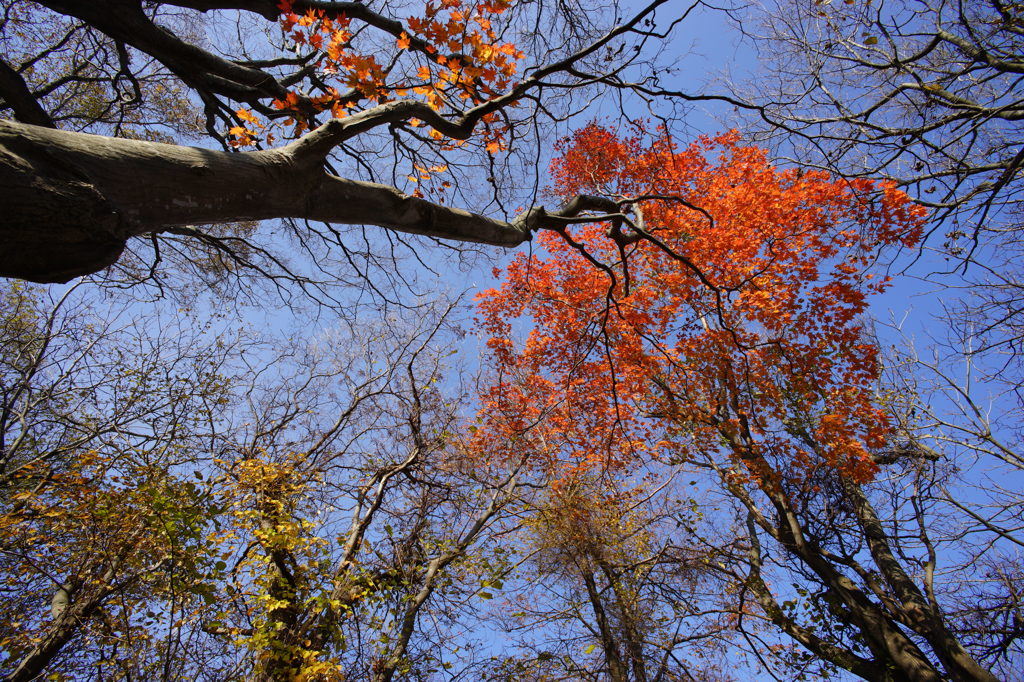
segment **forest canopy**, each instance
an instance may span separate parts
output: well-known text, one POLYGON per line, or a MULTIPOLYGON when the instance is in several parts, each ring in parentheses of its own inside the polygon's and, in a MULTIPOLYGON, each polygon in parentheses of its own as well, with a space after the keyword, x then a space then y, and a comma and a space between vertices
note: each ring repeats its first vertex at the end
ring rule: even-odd
POLYGON ((1020 250, 1022 5, 999 0, 945 1, 594 4, 455 0, 0 0, 0 667, 2 680, 605 680, 620 682, 774 679, 995 680, 1023 677, 1020 250))

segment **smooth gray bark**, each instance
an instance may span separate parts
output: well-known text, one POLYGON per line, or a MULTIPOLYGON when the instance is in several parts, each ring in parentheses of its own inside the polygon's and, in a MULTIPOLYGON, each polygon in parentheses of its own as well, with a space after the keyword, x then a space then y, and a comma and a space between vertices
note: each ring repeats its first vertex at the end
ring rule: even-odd
POLYGON ((509 223, 403 194, 393 187, 337 177, 324 171, 324 157, 338 142, 390 118, 409 114, 396 108, 396 112, 379 111, 369 120, 334 121, 281 149, 237 153, 77 133, 0 120, 0 276, 59 283, 103 268, 118 260, 127 239, 183 226, 281 218, 306 219, 331 223, 368 225, 439 238, 509 247, 523 243, 538 229, 563 227, 567 219, 586 211, 618 212, 617 206, 605 198, 581 196, 550 214, 542 208, 531 208, 509 223))

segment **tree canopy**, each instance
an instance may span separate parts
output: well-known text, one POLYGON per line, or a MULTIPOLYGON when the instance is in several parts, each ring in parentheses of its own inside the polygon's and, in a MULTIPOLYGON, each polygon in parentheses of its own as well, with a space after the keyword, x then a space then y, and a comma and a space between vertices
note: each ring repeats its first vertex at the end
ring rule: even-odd
MULTIPOLYGON (((856 479, 870 475, 870 448, 879 446, 887 425, 872 404, 873 383, 877 376, 875 350, 856 321, 866 307, 866 294, 883 290, 886 281, 865 270, 886 246, 915 243, 925 211, 889 185, 831 179, 821 173, 776 170, 759 149, 740 146, 734 133, 678 150, 662 131, 622 138, 593 124, 574 134, 553 166, 554 187, 564 195, 596 193, 615 197, 632 214, 619 229, 593 226, 540 237, 549 258, 519 256, 510 266, 502 289, 479 295, 500 377, 485 411, 508 418, 513 433, 544 414, 577 460, 606 457, 610 465, 629 460, 631 450, 651 450, 649 433, 633 434, 629 424, 646 413, 674 413, 695 427, 684 444, 659 443, 656 448, 708 446, 723 437, 738 439, 736 455, 755 478, 776 477, 745 456, 742 443, 758 432, 769 450, 795 474, 802 463, 831 466, 856 479), (523 315, 535 322, 521 354, 511 350, 511 325, 523 315), (806 421, 811 414, 827 415, 828 419, 806 421)), ((567 456, 558 443, 548 441, 557 461, 567 456)))
POLYGON ((469 680, 716 681, 753 679, 996 680, 1024 675, 1021 499, 1020 144, 1021 5, 1000 0, 903 2, 788 0, 763 4, 514 2, 503 0, 0 0, 0 594, 0 676, 4 680, 469 680))
POLYGON ((592 125, 568 140, 552 167, 557 189, 566 194, 598 190, 630 202, 636 222, 627 237, 588 226, 558 238, 543 236, 546 257, 520 257, 511 264, 500 289, 482 294, 480 304, 498 377, 483 406, 487 453, 508 442, 555 468, 634 468, 651 459, 708 468, 746 512, 746 557, 728 556, 719 566, 745 585, 767 619, 821 660, 866 679, 997 679, 957 641, 939 601, 927 598, 900 561, 862 484, 868 482, 894 446, 893 433, 874 393, 880 367, 876 349, 859 322, 868 295, 886 287, 867 270, 882 248, 918 239, 925 211, 887 183, 835 180, 816 172, 779 171, 768 164, 761 149, 738 146, 735 134, 702 141, 679 151, 665 135, 621 137, 592 125), (848 630, 821 629, 789 613, 762 572, 764 557, 761 536, 776 543, 848 630), (836 527, 819 528, 815 518, 822 502, 840 505, 863 536, 869 560, 837 546, 836 527), (524 315, 534 321, 529 335, 518 344, 511 334, 515 320, 524 315))

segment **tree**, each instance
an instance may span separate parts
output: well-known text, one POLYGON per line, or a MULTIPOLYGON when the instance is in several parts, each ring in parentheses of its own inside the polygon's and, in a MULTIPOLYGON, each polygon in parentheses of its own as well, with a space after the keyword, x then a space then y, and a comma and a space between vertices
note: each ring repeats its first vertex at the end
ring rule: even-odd
POLYGON ((503 565, 499 531, 510 511, 529 497, 516 464, 468 465, 453 428, 458 401, 446 399, 437 388, 446 367, 432 345, 445 333, 445 310, 416 324, 363 323, 360 343, 352 343, 343 330, 274 347, 270 341, 191 324, 187 315, 170 324, 155 305, 117 317, 81 285, 53 306, 40 290, 11 282, 0 299, 2 465, 0 484, 0 565, 3 577, 0 675, 11 682, 52 675, 88 679, 118 676, 152 679, 338 679, 342 676, 381 681, 473 665, 451 651, 469 642, 445 635, 474 616, 473 608, 443 606, 472 599, 503 565))
MULTIPOLYGON (((777 74, 803 76, 752 98, 664 90, 649 52, 701 4, 654 23, 660 0, 625 18, 615 6, 444 0, 411 6, 304 0, 2 0, 0 36, 0 139, 0 204, 5 214, 0 275, 59 282, 112 265, 100 280, 187 278, 176 300, 193 306, 209 285, 248 275, 332 305, 281 340, 226 330, 238 321, 221 311, 203 326, 194 310, 106 303, 87 285, 45 293, 13 283, 0 294, 0 557, 3 580, 0 674, 15 680, 42 676, 228 679, 725 679, 739 664, 795 678, 850 674, 873 680, 1015 677, 1021 665, 1019 494, 1019 436, 991 419, 973 384, 976 363, 961 382, 938 363, 880 353, 867 320, 870 296, 887 288, 874 265, 897 247, 917 252, 928 217, 900 189, 915 190, 949 225, 950 252, 980 261, 961 241, 992 236, 966 223, 1016 217, 1019 6, 802 3, 777 9, 777 74), (475 423, 464 423, 463 369, 445 359, 462 343, 442 308, 398 298, 406 323, 392 317, 390 284, 435 266, 415 238, 514 246, 541 232, 534 256, 514 259, 501 288, 480 295, 491 368, 475 423), (733 132, 678 148, 656 100, 726 102, 762 116, 766 136, 818 148, 799 170, 780 170, 733 132), (639 95, 665 128, 621 122, 624 133, 590 124, 557 147, 553 212, 535 204, 544 137, 608 92, 639 95), (360 278, 370 296, 330 287, 360 278), (928 377, 953 401, 929 398, 928 377), (507 652, 486 640, 504 628, 507 652), (403 247, 418 264, 396 266, 403 247)), ((993 275, 983 309, 959 317, 985 329, 985 349, 1016 351, 1020 340, 1012 249, 985 263, 993 275)), ((1013 394, 1013 363, 983 371, 1013 394)), ((245 315, 245 303, 225 296, 213 304, 245 315)), ((1012 247, 1012 229, 991 240, 1012 247)))
MULTIPOLYGON (((118 259, 128 239, 169 233, 211 243, 231 257, 247 246, 272 253, 270 243, 249 243, 247 232, 222 235, 195 226, 275 218, 379 227, 440 238, 511 246, 592 206, 585 197, 550 214, 538 206, 508 221, 451 208, 442 194, 447 180, 432 188, 427 180, 466 159, 472 140, 487 159, 525 135, 538 117, 563 118, 557 95, 591 83, 613 83, 652 32, 639 28, 665 0, 658 0, 608 30, 545 5, 513 6, 502 0, 463 5, 453 0, 425 5, 423 14, 403 21, 359 3, 286 0, 146 2, 127 0, 99 4, 80 0, 12 1, 5 3, 3 39, 21 63, 3 63, 0 87, 4 108, 18 120, 0 122, 5 249, 0 261, 0 275, 53 283, 102 269, 118 259), (202 109, 206 131, 225 146, 224 151, 181 146, 170 136, 131 124, 165 100, 191 97, 202 109), (344 177, 332 169, 345 156, 372 173, 372 154, 363 148, 383 143, 407 163, 412 190, 344 177), (210 15, 212 24, 229 20, 279 22, 282 33, 264 43, 201 45, 196 11, 210 15), (555 29, 523 38, 534 10, 534 21, 565 21, 565 39, 555 29), (544 58, 518 75, 525 48, 544 58), (638 43, 625 59, 612 58, 631 40, 638 43), (55 67, 54 58, 72 54, 68 69, 55 67), (92 103, 69 101, 87 93, 92 103)), ((343 251, 345 237, 331 228, 306 226, 297 235, 303 245, 323 241, 343 251)), ((157 121, 196 134, 186 111, 157 121)))
POLYGON ((719 557, 717 548, 707 554, 693 534, 703 515, 695 500, 683 498, 690 493, 676 466, 661 480, 660 475, 635 483, 589 471, 558 481, 547 490, 527 522, 523 582, 502 621, 513 645, 497 667, 494 679, 520 679, 532 669, 549 669, 554 677, 594 680, 725 680, 742 678, 743 663, 735 657, 728 658, 734 677, 723 671, 735 632, 732 615, 725 606, 732 586, 709 567, 719 557))
POLYGON ((979 370, 969 352, 957 365, 939 360, 953 354, 952 349, 934 349, 928 354, 917 352, 908 341, 901 347, 892 347, 887 365, 884 397, 901 437, 903 453, 917 454, 898 465, 884 491, 892 498, 879 508, 900 509, 902 527, 918 527, 917 534, 904 533, 898 542, 904 555, 936 553, 936 572, 950 577, 936 582, 952 612, 956 613, 962 639, 970 641, 1002 678, 1013 678, 1019 669, 1022 640, 1016 624, 1022 619, 1013 594, 1019 589, 1018 558, 1022 541, 1014 513, 1020 506, 1019 486, 1013 484, 1021 476, 1019 401, 996 394, 992 389, 1002 387, 979 370))
MULTIPOLYGON (((555 427, 523 442, 544 441, 539 461, 567 468, 628 467, 658 459, 686 463, 715 477, 738 513, 746 537, 723 552, 718 567, 743 590, 735 612, 770 622, 821 661, 866 679, 996 679, 978 660, 985 650, 956 635, 963 625, 937 596, 934 548, 923 538, 924 560, 911 559, 908 543, 889 532, 871 497, 880 462, 919 458, 915 446, 898 446, 885 413, 875 405, 878 354, 859 323, 869 293, 886 287, 869 269, 883 247, 911 243, 919 236, 924 212, 890 184, 830 178, 822 173, 775 170, 760 150, 739 146, 733 134, 678 150, 663 132, 625 137, 593 125, 563 143, 553 169, 558 193, 595 192, 617 199, 626 210, 621 232, 590 225, 542 237, 545 256, 520 257, 508 268, 502 288, 481 295, 482 326, 489 333, 496 378, 485 396, 486 440, 542 421, 555 427), (514 318, 528 316, 534 326, 521 345, 513 340, 514 318), (779 576, 797 576, 795 600, 780 597, 779 576)), ((914 496, 899 510, 921 502, 914 496)))
POLYGON ((0 296, 0 482, 0 552, 3 568, 3 679, 30 680, 52 670, 84 676, 100 658, 110 667, 156 678, 181 669, 172 622, 187 617, 202 586, 201 576, 210 551, 203 534, 216 512, 207 488, 193 477, 194 451, 203 448, 219 409, 227 400, 228 378, 222 373, 227 357, 240 346, 226 335, 217 338, 182 314, 180 320, 135 319, 113 305, 104 310, 76 287, 54 302, 37 288, 9 282, 0 296), (83 655, 67 656, 75 648, 83 655))
MULTIPOLYGON (((494 422, 517 427, 544 413, 550 421, 565 410, 563 438, 549 448, 561 457, 562 444, 570 444, 576 458, 613 464, 629 460, 635 451, 648 449, 647 439, 623 429, 645 409, 635 401, 648 392, 653 378, 665 383, 670 396, 678 380, 699 396, 693 418, 716 425, 719 375, 725 371, 752 413, 767 410, 777 420, 786 420, 786 410, 809 411, 820 400, 826 413, 836 415, 815 426, 819 438, 835 445, 814 454, 791 450, 803 462, 822 461, 863 479, 873 468, 866 448, 878 444, 886 425, 870 401, 875 351, 861 342, 856 317, 866 309, 866 292, 883 290, 886 282, 865 271, 884 245, 913 242, 920 230, 921 210, 890 185, 830 180, 825 174, 774 170, 760 150, 739 146, 737 133, 702 140, 682 152, 661 132, 644 148, 644 132, 620 140, 613 132, 591 125, 562 144, 563 155, 553 167, 558 192, 594 191, 623 207, 619 222, 604 230, 594 224, 541 237, 552 259, 518 258, 510 266, 502 289, 481 294, 481 308, 497 362, 522 370, 496 383, 484 408, 494 422), (522 359, 511 350, 511 320, 526 313, 559 322, 529 336, 522 359), (551 382, 540 370, 550 364, 568 375, 591 369, 596 374, 584 384, 551 382), (588 356, 594 347, 608 354, 609 376, 597 371, 607 363, 588 356), (527 293, 574 291, 569 302, 527 293), (657 362, 644 349, 652 343, 665 358, 657 362), (593 396, 599 380, 609 401, 593 396), (718 166, 706 158, 719 154, 718 166), (830 390, 841 381, 846 390, 830 390)), ((782 430, 775 436, 780 455, 794 447, 782 430)))
POLYGON ((931 225, 918 258, 899 265, 950 290, 944 298, 963 298, 962 309, 940 321, 961 336, 978 336, 971 351, 978 365, 985 348, 997 367, 1003 351, 1014 349, 1020 308, 1015 283, 1020 280, 1021 168, 1024 157, 1020 144, 1022 50, 1021 36, 1024 17, 1018 4, 992 0, 974 2, 937 0, 926 2, 847 3, 767 2, 741 16, 741 28, 760 55, 762 68, 753 84, 732 84, 730 101, 750 114, 742 127, 786 158, 806 168, 823 168, 847 177, 890 178, 931 210, 931 225))
POLYGON ((765 138, 792 143, 790 158, 847 175, 890 177, 932 209, 931 248, 943 257, 942 262, 929 253, 905 267, 944 287, 942 310, 928 330, 914 334, 905 328, 895 335, 899 346, 886 358, 892 384, 883 388, 908 453, 928 453, 913 466, 905 463, 885 474, 913 491, 913 499, 892 493, 905 506, 878 505, 893 517, 885 523, 894 528, 917 527, 931 548, 905 549, 924 564, 936 563, 924 555, 934 550, 948 573, 964 578, 957 591, 947 584, 947 611, 957 613, 962 638, 1007 678, 1019 675, 1013 650, 1020 642, 1006 625, 1017 588, 1005 567, 1021 546, 1006 511, 1020 505, 1014 487, 1002 484, 1019 476, 1019 315, 1021 44, 1021 7, 996 0, 991 2, 863 3, 768 3, 758 10, 760 25, 744 17, 744 28, 757 43, 767 67, 757 88, 744 90, 744 98, 764 119, 759 131, 765 138), (962 539, 977 538, 977 554, 962 539))
POLYGON ((995 0, 976 2, 936 0, 924 3, 767 3, 743 28, 754 38, 768 63, 759 90, 743 100, 757 109, 774 133, 793 134, 802 162, 859 177, 888 177, 915 194, 919 202, 934 209, 933 218, 958 217, 947 225, 947 249, 961 257, 992 237, 1005 244, 994 225, 1013 226, 1019 217, 1021 167, 1024 159, 1018 140, 1022 106, 1019 77, 1023 71, 1021 35, 1024 21, 1019 5, 995 0))

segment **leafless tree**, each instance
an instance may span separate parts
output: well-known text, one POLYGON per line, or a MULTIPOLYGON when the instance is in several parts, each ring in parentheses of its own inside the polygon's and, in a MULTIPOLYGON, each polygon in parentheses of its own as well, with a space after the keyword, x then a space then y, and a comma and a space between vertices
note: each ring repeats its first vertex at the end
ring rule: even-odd
POLYGON ((847 176, 891 178, 935 211, 936 224, 946 219, 947 248, 961 257, 1004 230, 1019 229, 1020 181, 1024 152, 1019 143, 1024 105, 1021 98, 1021 78, 1024 71, 1021 48, 1024 19, 1018 6, 1000 0, 866 3, 787 1, 763 5, 746 17, 742 29, 753 37, 763 63, 759 90, 746 93, 743 103, 758 113, 766 137, 786 136, 794 162, 835 171, 847 176))

